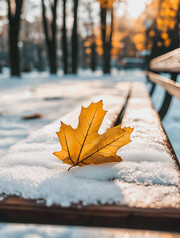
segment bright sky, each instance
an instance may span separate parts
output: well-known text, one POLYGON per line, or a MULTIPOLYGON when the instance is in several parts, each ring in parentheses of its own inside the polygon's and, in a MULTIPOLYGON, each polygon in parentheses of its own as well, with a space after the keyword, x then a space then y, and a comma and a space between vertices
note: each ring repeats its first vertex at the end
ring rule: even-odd
POLYGON ((133 18, 137 18, 143 11, 145 9, 145 5, 150 3, 152 1, 150 0, 127 0, 128 3, 127 8, 128 12, 130 13, 133 18))
MULTIPOLYGON (((126 2, 127 1, 127 9, 130 14, 133 18, 137 18, 143 11, 145 9, 145 5, 150 3, 152 0, 122 0, 122 2, 126 2)), ((36 0, 29 0, 29 2, 34 3, 38 3, 40 9, 40 6, 41 8, 40 1, 38 0, 38 1, 36 0)), ((121 8, 119 10, 119 15, 123 15, 124 10, 121 4, 121 8)))

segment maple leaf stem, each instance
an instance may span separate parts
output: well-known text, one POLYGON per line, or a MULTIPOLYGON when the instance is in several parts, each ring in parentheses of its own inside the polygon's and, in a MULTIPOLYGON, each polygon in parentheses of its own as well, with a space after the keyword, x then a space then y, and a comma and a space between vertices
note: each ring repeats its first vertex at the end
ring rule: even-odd
POLYGON ((71 157, 70 152, 68 146, 66 135, 65 134, 65 139, 68 152, 69 157, 72 163, 75 165, 71 157))
POLYGON ((69 171, 74 167, 77 166, 75 164, 71 166, 68 168, 68 172, 69 171))
MULTIPOLYGON (((74 164, 73 165, 69 167, 68 171, 72 170, 70 169, 76 166, 78 166, 79 163, 77 162, 78 163, 74 164)), ((88 165, 86 163, 82 161, 81 163, 84 163, 82 164, 88 165)))

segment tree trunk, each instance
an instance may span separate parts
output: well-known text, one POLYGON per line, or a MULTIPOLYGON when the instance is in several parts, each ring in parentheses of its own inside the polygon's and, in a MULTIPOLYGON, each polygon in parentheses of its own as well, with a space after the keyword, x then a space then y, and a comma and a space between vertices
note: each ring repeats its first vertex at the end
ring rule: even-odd
POLYGON ((41 44, 37 45, 38 59, 38 68, 39 72, 42 72, 44 70, 44 66, 42 52, 43 54, 43 49, 41 44))
POLYGON ((106 20, 107 10, 106 8, 102 8, 101 6, 101 14, 100 12, 101 20, 101 32, 103 47, 103 72, 105 72, 106 64, 105 66, 106 52, 106 20))
POLYGON ((20 76, 20 68, 19 57, 18 40, 18 36, 17 32, 13 32, 12 26, 10 26, 9 33, 9 39, 10 55, 10 62, 11 72, 11 76, 20 76))
POLYGON ((92 11, 93 10, 90 6, 88 7, 89 13, 89 17, 91 24, 90 23, 91 27, 91 33, 92 31, 91 40, 91 57, 90 66, 92 71, 95 71, 96 69, 97 63, 97 59, 96 44, 96 37, 94 31, 94 25, 92 11))
POLYGON ((50 54, 50 47, 49 36, 47 23, 46 14, 46 10, 44 2, 44 0, 41 0, 42 6, 42 19, 45 37, 46 45, 47 52, 49 64, 49 65, 51 69, 50 63, 51 65, 50 54))
POLYGON ((67 44, 67 38, 66 23, 66 0, 64 0, 63 3, 63 20, 62 35, 62 44, 63 60, 63 66, 64 74, 67 74, 68 72, 68 59, 67 44))
POLYGON ((180 47, 180 0, 179 1, 178 8, 176 13, 175 20, 176 24, 175 22, 175 26, 174 28, 171 32, 170 36, 171 40, 171 50, 173 50, 180 47))
POLYGON ((18 43, 20 24, 20 19, 23 2, 23 0, 16 0, 16 4, 15 13, 13 14, 11 10, 11 4, 10 0, 8 0, 8 10, 9 28, 9 52, 10 60, 11 76, 20 76, 20 69, 19 54, 18 43))
POLYGON ((105 67, 106 65, 104 72, 105 73, 111 73, 111 54, 112 42, 113 26, 113 9, 114 8, 110 9, 111 13, 111 25, 110 34, 108 39, 106 43, 106 52, 107 50, 105 61, 105 67))
POLYGON ((41 0, 42 4, 42 10, 43 26, 45 35, 47 51, 48 53, 48 58, 50 69, 50 73, 52 74, 56 74, 57 70, 56 50, 56 33, 57 29, 56 25, 57 5, 57 0, 54 0, 54 2, 51 6, 52 16, 53 17, 50 30, 51 30, 51 38, 49 35, 47 20, 46 15, 46 8, 44 2, 44 0, 41 0))
POLYGON ((157 44, 158 42, 158 41, 162 40, 161 38, 161 34, 158 28, 157 27, 157 19, 158 19, 160 15, 161 5, 163 1, 164 0, 160 0, 158 6, 158 15, 156 19, 155 20, 155 25, 154 23, 155 29, 154 28, 155 34, 155 36, 153 38, 153 45, 151 51, 150 57, 149 58, 149 62, 154 58, 160 56, 162 54, 161 51, 160 46, 159 48, 157 44))
POLYGON ((94 33, 92 37, 91 52, 91 62, 90 67, 91 65, 91 70, 94 71, 96 70, 96 64, 97 60, 96 49, 96 45, 94 33))
POLYGON ((110 9, 109 9, 111 12, 111 19, 110 34, 111 35, 107 36, 107 26, 106 22, 107 14, 107 9, 101 7, 101 30, 103 46, 103 71, 106 75, 106 73, 110 73, 111 65, 110 66, 111 60, 111 53, 112 43, 113 25, 113 7, 110 9))
POLYGON ((178 43, 179 41, 178 47, 180 47, 180 0, 179 0, 179 4, 177 14, 177 29, 179 34, 178 35, 178 43))
POLYGON ((77 16, 78 4, 78 0, 74 0, 74 19, 72 33, 72 37, 71 41, 72 45, 72 72, 73 74, 77 74, 77 67, 78 63, 77 65, 78 57, 78 43, 77 26, 77 16))
POLYGON ((52 58, 51 59, 52 65, 51 70, 51 74, 56 74, 57 70, 57 66, 56 51, 56 34, 57 30, 56 23, 57 10, 56 12, 57 6, 57 0, 54 0, 54 4, 51 6, 52 14, 53 18, 51 27, 52 31, 51 50, 52 48, 51 56, 52 58))

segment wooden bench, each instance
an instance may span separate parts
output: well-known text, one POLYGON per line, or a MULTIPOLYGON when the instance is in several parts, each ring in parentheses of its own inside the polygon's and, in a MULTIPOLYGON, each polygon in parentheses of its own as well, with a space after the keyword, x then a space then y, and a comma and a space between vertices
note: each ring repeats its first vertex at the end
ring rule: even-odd
POLYGON ((150 68, 151 72, 148 72, 148 79, 152 82, 152 86, 151 90, 150 95, 152 95, 157 84, 161 85, 165 90, 166 92, 162 105, 159 111, 159 114, 162 121, 164 117, 165 117, 167 113, 171 103, 172 97, 173 96, 180 98, 180 84, 176 82, 178 74, 180 74, 180 48, 158 57, 154 59, 150 62, 150 68), (167 73, 171 75, 171 79, 169 79, 158 74, 160 74, 161 73, 167 73))
MULTIPOLYGON (((68 225, 104 227, 112 227, 136 229, 161 230, 166 231, 175 231, 180 232, 180 189, 177 184, 168 184, 167 186, 154 181, 155 184, 139 182, 137 185, 134 181, 130 181, 120 178, 119 182, 128 188, 124 191, 133 191, 129 198, 124 194, 128 204, 118 204, 120 203, 91 205, 83 206, 80 202, 77 204, 73 204, 69 207, 64 207, 57 205, 46 206, 45 203, 39 203, 38 200, 26 199, 21 196, 3 194, 4 199, 0 201, 0 222, 25 223, 68 225), (133 193, 142 193, 142 196, 134 197, 133 193), (161 197, 158 193, 163 190, 161 197), (141 192, 145 189, 146 193, 141 192)), ((134 83, 119 83, 119 96, 105 96, 99 97, 104 99, 105 108, 110 110, 101 128, 102 132, 111 127, 120 123, 123 125, 129 125, 135 127, 136 133, 132 138, 133 142, 134 154, 139 155, 139 161, 135 161, 140 172, 142 159, 151 166, 151 161, 148 161, 148 158, 143 158, 143 151, 141 154, 141 149, 136 152, 136 145, 142 146, 142 151, 144 145, 148 145, 161 146, 163 151, 167 152, 171 159, 168 163, 172 162, 172 166, 175 174, 179 173, 180 165, 172 147, 164 130, 157 112, 153 109, 149 95, 144 84, 139 82, 134 83)), ((61 121, 70 122, 78 110, 75 110, 64 117, 61 121)), ((129 162, 135 163, 132 158, 129 162)), ((108 182, 113 183, 115 178, 108 182)), ((154 167, 151 168, 153 173, 154 167)), ((126 154, 126 150, 122 153, 126 154)), ((150 153, 149 159, 152 157, 150 153)), ((155 157, 154 159, 159 159, 155 157)))

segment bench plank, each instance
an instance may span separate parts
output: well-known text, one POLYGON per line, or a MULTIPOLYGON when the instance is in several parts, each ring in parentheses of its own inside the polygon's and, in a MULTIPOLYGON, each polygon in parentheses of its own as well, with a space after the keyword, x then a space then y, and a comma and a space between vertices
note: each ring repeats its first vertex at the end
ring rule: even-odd
MULTIPOLYGON (((153 109, 152 104, 144 84, 138 83, 134 83, 132 87, 131 96, 128 103, 122 123, 123 126, 130 125, 136 129, 136 135, 132 140, 137 143, 143 142, 144 145, 146 145, 146 141, 149 145, 147 149, 152 147, 152 152, 154 147, 159 147, 161 152, 166 151, 170 156, 174 165, 173 168, 179 175, 180 165, 176 155, 171 145, 163 127, 162 126, 158 113, 153 109), (142 124, 143 126, 148 128, 148 133, 143 133, 144 128, 142 128, 142 124)), ((180 182, 180 176, 177 184, 171 184, 172 190, 166 193, 167 197, 169 192, 171 198, 177 198, 177 203, 175 206, 169 202, 163 197, 159 204, 161 210, 164 207, 172 207, 177 208, 177 213, 180 213, 180 186, 179 188, 180 182), (177 186, 177 190, 173 188, 177 186)), ((157 162, 163 160, 158 158, 157 158, 157 162)), ((149 185, 149 192, 151 189, 151 185, 149 185)), ((164 164, 168 161, 164 160, 164 164)), ((165 186, 161 184, 162 188, 165 186)), ((149 163, 153 163, 150 160, 149 163)), ((169 164, 166 165, 169 166, 169 164)))
POLYGON ((175 82, 172 80, 158 74, 152 73, 153 72, 148 72, 148 74, 149 80, 156 84, 158 84, 162 86, 167 92, 168 90, 168 93, 180 99, 180 83, 175 82))
POLYGON ((157 72, 177 73, 180 73, 180 48, 177 49, 172 51, 168 53, 158 57, 152 60, 151 59, 150 68, 151 70, 157 72))
POLYGON ((31 200, 25 199, 18 197, 9 197, 4 201, 0 203, 0 222, 27 223, 45 224, 62 225, 88 226, 103 227, 111 227, 118 228, 139 229, 158 230, 167 231, 180 231, 179 223, 180 217, 180 213, 177 209, 167 208, 161 209, 143 208, 127 207, 129 206, 112 205, 86 206, 80 207, 76 205, 66 208, 54 205, 50 207, 48 207, 43 204, 37 204, 35 200, 31 200))
MULTIPOLYGON (((141 129, 142 123, 147 123, 147 125, 149 128, 148 134, 144 133, 139 133, 140 140, 143 140, 144 142, 161 144, 164 148, 164 150, 168 152, 175 161, 178 172, 179 174, 180 165, 178 160, 162 125, 158 114, 154 108, 153 109, 152 103, 146 88, 145 85, 139 82, 136 82, 132 84, 130 99, 128 100, 128 104, 123 118, 122 123, 123 126, 130 125, 135 128, 141 132, 141 129), (149 122, 152 126, 148 126, 149 122)), ((136 136, 135 140, 139 140, 138 136, 137 138, 136 136)))
MULTIPOLYGON (((72 225, 87 226, 113 227, 137 229, 145 229, 171 231, 180 231, 179 221, 180 223, 180 209, 178 206, 177 202, 173 202, 171 206, 160 202, 159 204, 150 204, 147 200, 144 204, 144 199, 142 196, 141 201, 137 201, 137 205, 131 206, 116 204, 111 204, 84 206, 80 204, 74 204, 70 207, 66 208, 58 205, 47 207, 44 203, 40 203, 36 200, 26 199, 16 196, 9 196, 5 195, 5 199, 0 202, 0 221, 3 222, 28 223, 47 224, 72 225)), ((159 143, 163 145, 168 143, 166 136, 161 126, 161 124, 152 106, 146 90, 143 84, 133 84, 131 94, 122 123, 124 125, 126 124, 131 125, 136 122, 137 131, 140 127, 143 120, 141 109, 143 105, 155 114, 155 124, 159 130, 158 144, 159 143), (136 105, 135 111, 132 110, 133 105, 136 105), (133 116, 136 113, 137 118, 133 116)), ((153 142, 158 138, 152 137, 148 134, 142 140, 148 140, 148 142, 153 142)), ((62 119, 66 122, 72 120, 72 114, 70 114, 62 119)), ((113 123, 105 123, 103 131, 115 122, 113 115, 113 123)), ((134 187, 135 184, 122 181, 126 187, 129 183, 130 189, 134 187)), ((138 193, 143 185, 140 184, 135 187, 138 193)), ((116 109, 119 104, 115 99, 114 104, 116 109)), ((175 191, 173 195, 177 196, 177 188, 175 191)), ((149 184, 146 189, 152 189, 149 184)), ((111 99, 111 108, 113 104, 111 99)), ((110 102, 110 98, 106 101, 110 102)), ((164 148, 168 150, 167 146, 164 148)), ((117 119, 118 112, 116 116, 117 119)), ((124 96, 123 98, 125 103, 124 96)))
MULTIPOLYGON (((102 95, 95 98, 95 96, 93 99, 89 101, 84 103, 83 106, 88 106, 91 102, 92 100, 94 101, 98 101, 103 99, 104 107, 104 109, 108 111, 100 128, 100 133, 104 132, 109 128, 113 126, 117 120, 120 113, 123 109, 125 105, 127 99, 129 95, 131 84, 127 82, 125 82, 121 84, 122 85, 117 86, 121 92, 121 96, 114 96, 102 95)), ((55 133, 58 129, 59 131, 60 121, 66 122, 64 123, 70 124, 74 127, 76 127, 78 122, 78 118, 80 111, 81 107, 79 105, 79 107, 75 109, 75 110, 64 116, 57 121, 52 124, 58 125, 54 127, 53 128, 53 138, 55 135, 55 133)), ((8 201, 8 205, 12 206, 12 208, 17 205, 19 210, 19 204, 24 209, 23 203, 23 199, 20 197, 16 197, 15 201, 12 196, 8 196, 6 195, 8 194, 1 194, 0 199, 1 208, 0 211, 0 217, 2 220, 5 219, 5 213, 2 217, 1 213, 3 209, 4 205, 6 208, 7 201, 8 201), (3 197, 7 198, 8 197, 8 199, 9 200, 5 200, 1 201, 3 197), (19 202, 17 204, 17 201, 21 201, 19 202)), ((43 133, 41 130, 36 132, 28 138, 27 138, 25 142, 15 149, 15 153, 22 153, 21 147, 24 150, 23 148, 28 148, 33 151, 34 149, 35 142, 34 141, 36 137, 41 138, 43 133)), ((31 155, 36 157, 36 153, 41 153, 41 142, 39 142, 43 139, 38 139, 39 147, 35 145, 35 150, 34 154, 31 155)), ((47 135, 46 143, 49 144, 54 143, 54 140, 51 139, 52 134, 51 132, 52 128, 49 128, 50 134, 47 135)), ((14 165, 18 166, 18 162, 13 160, 13 158, 12 157, 11 163, 12 167, 14 162, 14 165)), ((14 222, 18 222, 19 213, 17 213, 14 222)), ((1 162, 0 160, 1 166, 3 163, 3 158, 1 158, 1 162)), ((11 208, 8 213, 11 217, 11 208)), ((41 166, 41 160, 37 163, 41 166)), ((20 158, 20 165, 22 165, 22 161, 20 158)), ((5 158, 4 161, 6 165, 6 158, 5 158)), ((14 216, 13 213, 13 209, 12 212, 12 216, 14 216)), ((42 159, 42 165, 43 163, 43 157, 42 159)), ((27 161, 23 161, 24 164, 27 161)), ((23 155, 26 157, 26 154, 23 155)), ((42 141, 43 145, 44 141, 42 141)), ((53 152, 52 150, 51 153, 53 152)), ((11 151, 10 154, 12 153, 11 151)))

